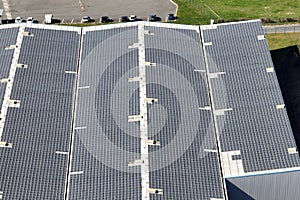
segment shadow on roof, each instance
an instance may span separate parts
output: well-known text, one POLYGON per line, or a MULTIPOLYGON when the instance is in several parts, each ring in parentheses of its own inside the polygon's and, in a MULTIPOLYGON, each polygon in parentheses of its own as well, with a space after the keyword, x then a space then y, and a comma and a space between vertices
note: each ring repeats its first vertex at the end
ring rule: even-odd
POLYGON ((275 69, 286 106, 289 119, 291 123, 292 128, 295 139, 296 140, 297 148, 300 149, 300 125, 299 121, 300 111, 300 52, 299 47, 297 45, 284 48, 271 51, 271 54, 275 69))

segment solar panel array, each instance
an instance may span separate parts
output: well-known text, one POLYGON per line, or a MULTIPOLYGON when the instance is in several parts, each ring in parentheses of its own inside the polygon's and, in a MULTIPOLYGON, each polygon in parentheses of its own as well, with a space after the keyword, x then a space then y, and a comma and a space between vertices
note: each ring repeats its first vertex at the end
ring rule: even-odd
POLYGON ((157 98, 159 102, 151 104, 148 108, 149 129, 148 130, 152 139, 160 141, 161 145, 151 147, 149 156, 150 168, 150 188, 163 188, 163 195, 154 194, 150 196, 153 199, 199 199, 222 198, 222 185, 221 185, 217 154, 205 152, 205 149, 216 150, 215 140, 212 117, 210 110, 202 110, 198 109, 210 105, 206 81, 205 66, 199 33, 197 29, 192 29, 194 30, 146 26, 145 28, 152 34, 145 34, 146 61, 157 64, 156 66, 147 68, 147 96, 157 98))
POLYGON ((139 101, 137 95, 130 96, 138 89, 138 83, 129 83, 128 79, 138 75, 137 65, 138 66, 137 48, 127 48, 137 41, 137 27, 132 27, 94 31, 88 31, 83 35, 82 46, 82 56, 78 84, 75 123, 75 128, 73 136, 72 158, 71 167, 69 191, 69 199, 141 199, 141 177, 140 170, 136 167, 128 167, 128 163, 140 158, 139 157, 140 151, 139 124, 128 122, 128 116, 138 114, 134 112, 139 112, 139 101))
MULTIPOLYGON (((3 79, 8 77, 11 64, 13 55, 13 50, 11 50, 5 49, 11 45, 15 44, 19 28, 13 27, 12 28, 0 29, 0 58, 1 56, 0 63, 0 79, 3 79)), ((1 83, 0 86, 0 105, 2 105, 5 91, 6 85, 5 83, 1 83)))
POLYGON ((208 28, 204 27, 202 30, 208 70, 210 74, 211 91, 218 131, 221 152, 240 151, 241 155, 236 159, 242 161, 245 173, 250 172, 289 168, 299 166, 300 162, 298 153, 290 153, 289 148, 296 148, 296 146, 286 111, 282 106, 284 103, 277 79, 276 74, 273 70, 273 65, 268 47, 260 21, 255 21, 244 23, 236 23, 225 25, 218 25, 213 28, 208 28), (227 109, 223 116, 216 113, 223 109, 227 109), (218 74, 216 78, 213 73, 218 74))
MULTIPOLYGON (((16 100, 20 100, 20 108, 8 108, 5 125, 2 137, 2 141, 7 141, 12 143, 12 148, 1 148, 0 180, 0 189, 3 193, 3 199, 64 199, 65 183, 67 171, 68 157, 68 152, 71 129, 73 99, 76 74, 69 74, 64 71, 68 70, 77 72, 77 65, 79 37, 78 32, 39 29, 35 28, 25 28, 25 32, 31 33, 31 36, 23 36, 19 58, 18 63, 29 65, 27 67, 16 69, 12 91, 10 99, 16 100)), ((22 37, 23 33, 21 31, 17 37, 22 37)), ((11 44, 16 44, 15 37, 11 44)))
POLYGON ((20 100, 20 106, 9 107, 5 119, 5 124, 1 140, 12 143, 12 148, 0 147, 0 198, 7 199, 144 199, 142 185, 145 174, 149 176, 149 186, 146 190, 150 195, 150 199, 223 199, 222 179, 253 172, 298 167, 300 162, 293 136, 268 48, 260 21, 250 21, 223 25, 195 26, 139 22, 86 28, 71 28, 67 27, 30 25, 0 29, 0 72, 1 78, 0 90, 2 111, 8 100, 3 98, 9 82, 7 78, 12 70, 13 57, 18 56, 18 65, 13 81, 10 100, 20 100), (144 152, 141 137, 143 108, 147 108, 147 142, 161 145, 148 146, 149 171, 143 171, 141 166, 132 166, 139 162, 143 167, 146 160, 141 160, 141 156, 144 152), (144 65, 146 69, 145 77, 140 75, 144 65), (19 47, 14 46, 21 37, 22 41, 19 47), (243 171, 235 172, 233 168, 243 171), (140 95, 146 95, 146 100, 140 95))
MULTIPOLYGON (((128 116, 139 115, 140 110, 138 81, 128 81, 139 75, 138 50, 138 26, 86 31, 83 36, 81 62, 78 84, 77 101, 73 141, 69 191, 68 192, 69 199, 141 199, 141 176, 140 167, 129 167, 127 163, 140 159, 141 148, 140 150, 139 122, 128 122, 128 116)), ((147 97, 158 99, 158 103, 148 104, 148 130, 149 138, 159 141, 161 145, 149 147, 149 164, 150 188, 158 188, 163 190, 163 195, 151 194, 149 198, 158 199, 199 199, 222 198, 222 189, 217 154, 213 152, 207 153, 204 149, 216 151, 216 147, 211 114, 210 110, 199 110, 199 107, 209 106, 209 101, 204 64, 199 29, 189 30, 145 26, 145 60, 157 66, 149 66, 146 71, 147 97), (183 48, 182 44, 187 44, 189 48, 183 48), (176 41, 179 36, 181 40, 176 41)))

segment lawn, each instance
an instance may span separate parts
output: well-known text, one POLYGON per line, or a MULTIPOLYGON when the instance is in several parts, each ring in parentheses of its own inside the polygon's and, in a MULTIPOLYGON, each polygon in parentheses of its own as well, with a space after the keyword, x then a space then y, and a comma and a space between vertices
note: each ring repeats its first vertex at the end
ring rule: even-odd
POLYGON ((209 23, 210 19, 216 19, 221 18, 225 20, 225 21, 230 20, 253 19, 262 18, 267 18, 276 19, 280 18, 284 19, 289 18, 300 19, 300 0, 175 0, 179 7, 178 13, 179 19, 178 23, 191 24, 205 24, 209 23))
POLYGON ((270 51, 271 50, 279 49, 282 48, 295 45, 299 45, 300 47, 300 33, 283 33, 279 34, 267 34, 266 36, 268 43, 270 51))

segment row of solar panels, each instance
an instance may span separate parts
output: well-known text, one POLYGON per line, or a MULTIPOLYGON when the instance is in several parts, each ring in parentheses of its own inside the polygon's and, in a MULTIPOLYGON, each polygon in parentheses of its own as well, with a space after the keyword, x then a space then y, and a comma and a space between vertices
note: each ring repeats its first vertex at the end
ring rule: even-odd
MULTIPOLYGON (((232 189, 224 195, 234 199, 238 193, 230 183, 239 184, 237 177, 299 170, 299 157, 281 94, 260 21, 249 21, 222 25, 194 26, 142 22, 126 24, 118 24, 86 28, 74 28, 55 26, 34 25, 20 26, 2 26, 0 30, 1 78, 1 105, 0 191, 3 199, 146 199, 224 199, 223 187, 232 189), (148 148, 147 161, 140 157, 143 150, 140 121, 147 119, 148 148), (145 82, 146 100, 141 99, 141 77, 145 82), (142 174, 149 179, 149 188, 142 188, 142 174), (142 102, 147 102, 146 111, 140 111, 142 102), (145 76, 140 76, 141 66, 145 67, 145 76), (141 170, 146 164, 149 169, 146 173, 141 170), (143 197, 143 191, 150 195, 143 197), (140 116, 145 112, 148 116, 140 116)), ((255 199, 263 194, 258 191, 247 195, 255 199)))

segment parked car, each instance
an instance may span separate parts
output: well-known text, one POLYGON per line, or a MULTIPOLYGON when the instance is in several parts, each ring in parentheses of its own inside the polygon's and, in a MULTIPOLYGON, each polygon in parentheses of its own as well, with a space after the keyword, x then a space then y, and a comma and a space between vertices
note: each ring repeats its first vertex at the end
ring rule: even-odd
POLYGON ((129 22, 130 21, 128 17, 129 16, 121 16, 120 20, 118 21, 123 22, 129 22))
POLYGON ((19 16, 15 18, 15 23, 22 23, 23 21, 22 17, 19 16))
POLYGON ((96 21, 89 16, 84 16, 81 21, 81 23, 86 23, 93 22, 96 21))
POLYGON ((106 23, 113 22, 113 19, 107 16, 102 16, 101 19, 101 23, 106 23))
POLYGON ((130 15, 129 17, 129 21, 136 21, 137 20, 137 16, 135 15, 130 15))
POLYGON ((178 17, 171 13, 169 14, 168 15, 167 20, 172 21, 178 19, 178 17))
POLYGON ((28 17, 27 19, 27 23, 33 23, 34 18, 32 17, 28 17))
POLYGON ((27 23, 38 23, 38 21, 32 17, 28 17, 27 19, 27 23))
POLYGON ((153 21, 151 22, 157 21, 161 21, 161 18, 159 17, 155 14, 150 14, 148 18, 148 21, 153 21))

